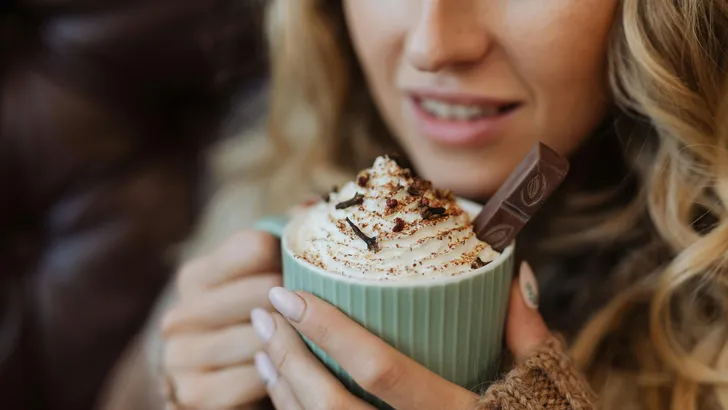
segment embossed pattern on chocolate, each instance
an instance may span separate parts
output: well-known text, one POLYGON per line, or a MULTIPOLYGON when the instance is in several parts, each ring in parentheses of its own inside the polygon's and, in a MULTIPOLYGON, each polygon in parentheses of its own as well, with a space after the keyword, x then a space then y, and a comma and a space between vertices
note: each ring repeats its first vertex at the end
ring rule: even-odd
POLYGON ((473 223, 479 239, 490 244, 494 250, 502 252, 505 247, 510 244, 523 227, 553 192, 559 187, 569 170, 569 164, 567 160, 559 155, 552 149, 544 144, 539 142, 526 156, 493 197, 489 200, 473 223))

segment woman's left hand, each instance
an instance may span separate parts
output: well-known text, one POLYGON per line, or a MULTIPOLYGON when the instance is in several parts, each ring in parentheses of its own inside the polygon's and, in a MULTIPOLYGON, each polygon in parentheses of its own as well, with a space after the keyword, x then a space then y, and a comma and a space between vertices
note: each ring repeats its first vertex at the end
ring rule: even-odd
MULTIPOLYGON (((474 409, 478 400, 476 394, 445 380, 393 348, 350 319, 338 309, 306 292, 291 292, 282 288, 273 288, 270 293, 271 302, 281 314, 271 314, 261 309, 253 311, 252 318, 254 328, 265 344, 265 352, 259 352, 255 358, 257 369, 266 383, 269 395, 278 410, 337 409, 371 409, 371 406, 352 395, 317 359, 308 349, 296 331, 300 332, 325 351, 363 388, 396 408, 404 410, 451 409, 474 409)), ((519 360, 546 339, 548 332, 533 303, 526 304, 518 283, 512 285, 506 338, 510 349, 519 360)))

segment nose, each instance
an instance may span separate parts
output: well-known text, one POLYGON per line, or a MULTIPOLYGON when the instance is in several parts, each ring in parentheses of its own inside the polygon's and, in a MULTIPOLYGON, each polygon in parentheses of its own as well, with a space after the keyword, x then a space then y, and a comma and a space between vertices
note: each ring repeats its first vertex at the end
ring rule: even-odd
POLYGON ((425 0, 418 21, 409 34, 406 46, 406 56, 414 67, 422 71, 437 72, 449 66, 472 63, 479 61, 486 55, 491 45, 490 33, 478 20, 477 11, 470 0, 425 0))

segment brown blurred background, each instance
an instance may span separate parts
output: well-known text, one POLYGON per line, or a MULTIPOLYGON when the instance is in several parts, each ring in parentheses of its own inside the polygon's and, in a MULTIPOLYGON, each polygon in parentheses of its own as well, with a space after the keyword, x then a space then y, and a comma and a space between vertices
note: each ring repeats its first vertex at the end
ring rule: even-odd
POLYGON ((233 102, 265 84, 266 59, 261 31, 263 1, 169 0, 124 1, 100 0, 0 0, 0 410, 91 409, 104 381, 124 347, 142 325, 154 301, 175 267, 169 250, 189 233, 206 195, 201 156, 207 146, 222 134, 219 128, 233 102))

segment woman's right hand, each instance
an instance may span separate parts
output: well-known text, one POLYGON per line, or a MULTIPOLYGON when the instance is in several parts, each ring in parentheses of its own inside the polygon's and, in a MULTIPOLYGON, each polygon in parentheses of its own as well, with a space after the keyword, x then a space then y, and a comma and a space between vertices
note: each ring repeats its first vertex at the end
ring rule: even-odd
POLYGON ((177 280, 179 299, 176 305, 166 313, 162 326, 165 341, 164 362, 174 400, 182 407, 201 408, 211 410, 236 408, 259 401, 266 396, 266 388, 257 373, 253 363, 254 354, 264 347, 250 324, 251 310, 257 307, 272 310, 268 297, 268 290, 281 284, 281 265, 279 241, 269 234, 255 231, 243 231, 230 239, 214 252, 194 260, 182 267, 177 280))

